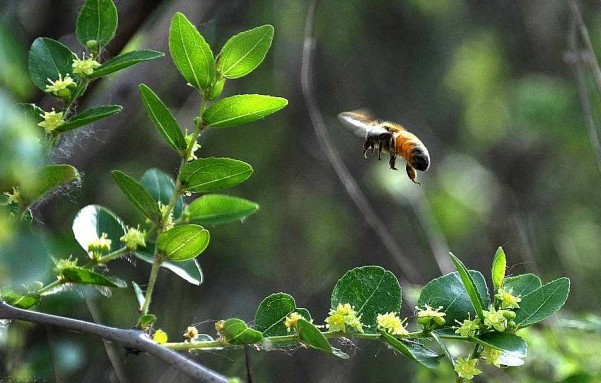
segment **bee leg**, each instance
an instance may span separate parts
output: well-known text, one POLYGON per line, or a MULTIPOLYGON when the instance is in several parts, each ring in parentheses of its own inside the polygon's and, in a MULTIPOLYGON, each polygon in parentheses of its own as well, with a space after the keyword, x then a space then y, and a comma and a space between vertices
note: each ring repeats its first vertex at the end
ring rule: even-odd
POLYGON ((408 163, 407 163, 406 167, 406 171, 408 176, 412 182, 417 184, 420 185, 422 184, 416 180, 417 174, 415 169, 408 163))
POLYGON ((396 159, 396 155, 392 154, 391 154, 389 162, 390 169, 397 170, 399 170, 395 167, 396 159))

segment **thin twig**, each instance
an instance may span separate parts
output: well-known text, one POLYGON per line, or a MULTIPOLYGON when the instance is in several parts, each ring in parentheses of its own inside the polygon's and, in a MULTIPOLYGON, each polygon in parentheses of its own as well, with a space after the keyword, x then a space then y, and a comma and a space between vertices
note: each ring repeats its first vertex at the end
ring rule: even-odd
MULTIPOLYGON (((574 19, 568 39, 569 55, 565 55, 565 61, 572 67, 576 81, 577 88, 584 117, 584 120, 595 157, 598 169, 601 173, 601 143, 599 139, 598 131, 593 114, 593 110, 588 93, 582 59, 582 55, 577 46, 576 31, 576 25, 581 31, 581 36, 586 36, 587 40, 589 45, 591 40, 588 40, 588 34, 582 20, 581 15, 575 2, 569 2, 573 11, 574 19)), ((591 59, 586 62, 592 61, 596 64, 597 60, 592 49, 586 52, 591 59)), ((596 78, 599 71, 598 65, 593 65, 595 77, 596 78)), ((597 83, 598 89, 601 95, 601 84, 597 83)))
POLYGON ((194 362, 175 352, 153 342, 143 331, 132 329, 119 329, 80 320, 25 310, 13 307, 0 300, 0 319, 18 320, 59 327, 75 331, 98 336, 118 343, 129 349, 144 352, 162 360, 178 370, 199 382, 228 382, 227 378, 201 365, 194 362))
POLYGON ((341 159, 340 155, 329 139, 325 122, 317 104, 313 83, 312 69, 313 65, 313 56, 315 45, 315 39, 313 33, 318 0, 312 0, 307 13, 301 70, 301 84, 306 105, 319 143, 341 182, 351 198, 383 244, 386 249, 396 261, 408 282, 422 279, 420 273, 407 256, 403 253, 390 232, 385 225, 379 218, 371 205, 341 159))

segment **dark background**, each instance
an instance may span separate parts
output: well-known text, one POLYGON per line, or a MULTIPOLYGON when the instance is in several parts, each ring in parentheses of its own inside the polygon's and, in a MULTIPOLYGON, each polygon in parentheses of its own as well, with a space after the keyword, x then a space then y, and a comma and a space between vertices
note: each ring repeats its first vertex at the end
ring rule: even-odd
MULTIPOLYGON (((418 287, 449 270, 446 255, 450 250, 469 267, 487 274, 496 248, 502 245, 508 256, 509 274, 536 272, 545 282, 560 276, 571 277, 572 289, 564 316, 599 312, 601 262, 600 173, 586 128, 573 72, 564 60, 572 23, 567 2, 550 0, 514 1, 421 0, 321 1, 317 11, 314 73, 317 101, 326 120, 330 139, 401 250, 390 254, 345 191, 317 140, 301 93, 300 68, 307 2, 294 0, 222 1, 116 1, 120 22, 115 40, 108 47, 111 56, 124 49, 147 48, 168 52, 167 33, 172 14, 180 10, 197 26, 216 53, 231 35, 267 23, 275 26, 274 44, 263 64, 249 76, 227 83, 224 94, 257 93, 285 97, 290 103, 283 111, 245 127, 208 132, 202 143, 202 156, 228 156, 253 165, 253 177, 229 193, 259 202, 261 210, 243 222, 211 228, 211 245, 199 258, 206 280, 197 288, 167 272, 161 272, 152 309, 173 341, 190 325, 195 323, 201 331, 214 335, 214 320, 236 316, 251 322, 260 300, 274 292, 288 292, 320 322, 328 313, 329 295, 338 278, 352 267, 375 264, 391 270, 405 285, 418 287), (389 171, 387 163, 361 157, 362 142, 336 120, 338 112, 366 107, 382 118, 400 123, 419 136, 431 152, 431 170, 418 175, 422 187, 410 183, 403 171, 389 171), (417 273, 403 273, 407 267, 417 269, 417 273)), ((137 87, 143 81, 172 108, 181 125, 190 129, 200 101, 167 57, 140 65, 98 82, 82 101, 80 108, 109 103, 124 105, 124 112, 68 137, 53 155, 53 161, 73 164, 85 175, 82 184, 44 202, 34 213, 42 230, 54 239, 47 244, 53 257, 83 256, 71 233, 71 219, 85 204, 104 204, 131 225, 141 221, 113 182, 109 172, 115 168, 139 178, 151 166, 173 175, 179 159, 161 139, 143 111, 137 87)), ((21 323, 2 335, 2 374, 18 381, 92 382, 117 380, 100 339, 21 323)), ((452 381, 448 364, 430 373, 376 343, 361 342, 343 347, 353 355, 347 362, 302 349, 283 352, 251 352, 251 364, 256 382, 452 381)), ((4 0, 0 5, 0 85, 12 101, 35 102, 48 109, 53 101, 33 87, 27 76, 27 49, 38 35, 58 39, 80 54, 73 30, 81 1, 4 0)), ((555 328, 529 330, 530 354, 525 367, 500 370, 487 369, 483 381, 562 381, 574 373, 598 374, 594 358, 600 338, 558 329, 562 322, 554 321, 555 328), (588 347, 580 347, 586 336, 588 347)), ((86 289, 45 299, 39 309, 91 321, 91 310, 98 310, 98 321, 112 326, 131 327, 138 317, 132 290, 114 291, 111 300, 86 289)), ((127 355, 117 347, 127 382, 180 382, 184 378, 150 357, 127 355)), ((198 360, 228 376, 245 376, 243 351, 199 352, 198 360)), ((601 47, 601 3, 589 1, 580 5, 595 48, 601 47)), ((124 260, 111 264, 111 273, 144 285, 151 267, 124 260)), ((596 118, 600 101, 588 71, 586 79, 596 118)), ((402 316, 413 316, 413 306, 406 303, 402 316)), ((17 265, 31 254, 12 254, 17 265)), ((0 277, 14 283, 0 265, 0 277)), ((51 267, 44 251, 43 268, 51 267)))

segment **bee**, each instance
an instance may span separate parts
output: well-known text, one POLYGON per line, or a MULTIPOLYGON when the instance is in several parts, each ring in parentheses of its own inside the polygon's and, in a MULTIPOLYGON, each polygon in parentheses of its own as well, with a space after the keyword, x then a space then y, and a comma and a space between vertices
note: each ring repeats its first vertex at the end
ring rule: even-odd
POLYGON ((412 133, 406 130, 399 124, 391 122, 378 120, 370 116, 370 114, 364 110, 355 110, 357 111, 343 112, 338 115, 338 119, 347 127, 354 131, 356 135, 363 137, 365 141, 363 145, 363 154, 367 158, 368 152, 373 153, 376 149, 378 152, 378 160, 380 160, 382 152, 389 153, 390 156, 389 163, 391 169, 398 170, 395 166, 397 155, 403 158, 407 161, 406 166, 406 171, 409 178, 412 182, 422 185, 416 180, 417 174, 416 170, 425 171, 429 168, 430 162, 430 158, 428 150, 419 138, 412 133))

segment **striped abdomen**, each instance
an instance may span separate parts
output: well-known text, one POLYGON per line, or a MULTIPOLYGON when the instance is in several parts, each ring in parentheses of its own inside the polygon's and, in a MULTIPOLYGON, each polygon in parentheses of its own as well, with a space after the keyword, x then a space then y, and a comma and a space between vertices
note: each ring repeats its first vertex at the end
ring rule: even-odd
POLYGON ((395 137, 396 154, 402 156, 411 166, 417 170, 423 171, 427 170, 430 164, 430 158, 428 150, 418 137, 407 131, 400 131, 395 137))

